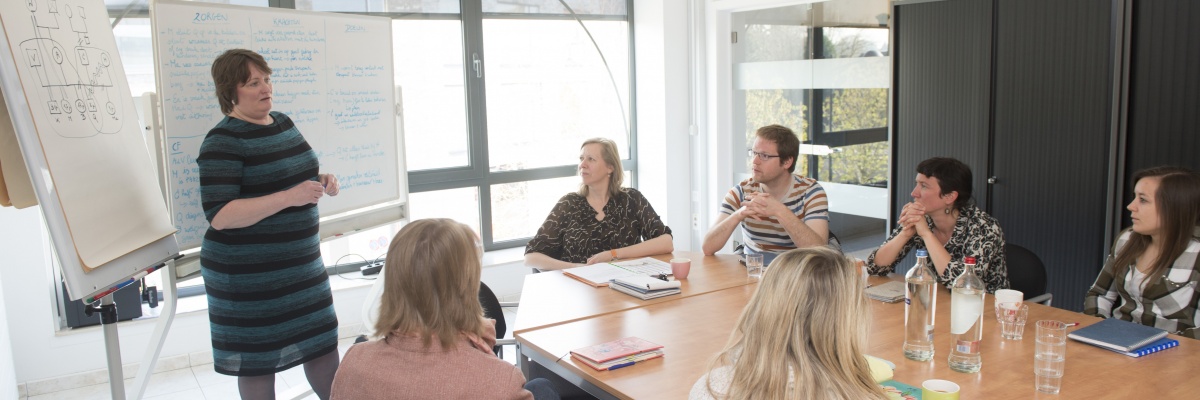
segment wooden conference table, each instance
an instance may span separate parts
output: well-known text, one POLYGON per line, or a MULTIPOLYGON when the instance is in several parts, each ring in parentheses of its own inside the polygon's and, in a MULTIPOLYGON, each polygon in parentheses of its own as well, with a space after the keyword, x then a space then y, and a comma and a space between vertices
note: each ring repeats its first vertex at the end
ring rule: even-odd
MULTIPOLYGON (((596 289, 555 272, 527 276, 514 332, 523 354, 600 398, 643 399, 685 399, 694 382, 707 371, 709 360, 724 347, 738 317, 757 286, 734 256, 703 256, 698 253, 676 252, 674 256, 691 258, 694 266, 679 295, 645 301, 605 288, 596 289), (666 356, 613 371, 596 371, 570 358, 570 350, 634 335, 665 346, 666 356)), ((942 287, 938 296, 935 334, 936 354, 932 362, 916 362, 903 358, 902 345, 904 338, 903 303, 873 302, 872 328, 866 353, 896 363, 895 380, 915 386, 927 379, 945 379, 960 384, 962 399, 1054 398, 1190 398, 1200 391, 1200 380, 1194 379, 1195 371, 1200 371, 1200 342, 1172 335, 1181 342, 1177 348, 1140 358, 1128 357, 1068 339, 1067 360, 1061 394, 1045 395, 1034 390, 1033 364, 1035 321, 1048 319, 1080 323, 1082 327, 1100 320, 1074 312, 1031 303, 1023 341, 1002 340, 995 318, 992 295, 986 298, 982 347, 983 367, 979 374, 967 374, 950 371, 945 361, 949 345, 950 293, 942 287)), ((875 284, 901 279, 897 276, 869 278, 875 284)), ((672 255, 655 257, 666 261, 672 255)))

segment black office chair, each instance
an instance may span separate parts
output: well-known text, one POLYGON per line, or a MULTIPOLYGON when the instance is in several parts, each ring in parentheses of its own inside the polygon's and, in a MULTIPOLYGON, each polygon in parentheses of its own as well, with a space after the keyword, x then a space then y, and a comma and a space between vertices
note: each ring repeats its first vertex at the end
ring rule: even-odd
POLYGON ((843 251, 841 242, 839 238, 830 230, 828 233, 828 239, 827 244, 828 246, 841 252, 843 251))
POLYGON ((1037 255, 1024 247, 1008 242, 1005 247, 1007 274, 1012 289, 1023 292, 1026 301, 1040 303, 1050 306, 1052 301, 1052 294, 1047 292, 1047 274, 1043 263, 1037 255))
POLYGON ((511 345, 516 345, 515 339, 502 339, 505 335, 507 331, 507 327, 503 312, 503 307, 517 307, 519 302, 500 302, 492 290, 484 283, 480 281, 480 288, 478 296, 481 305, 484 311, 484 316, 495 320, 497 342, 493 349, 496 355, 501 358, 501 350, 502 346, 511 345))

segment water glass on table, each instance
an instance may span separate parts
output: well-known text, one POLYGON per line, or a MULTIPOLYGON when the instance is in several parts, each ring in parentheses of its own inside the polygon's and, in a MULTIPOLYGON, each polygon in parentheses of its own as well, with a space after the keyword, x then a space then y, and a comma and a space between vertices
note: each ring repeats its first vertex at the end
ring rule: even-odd
POLYGON ((763 254, 746 254, 746 266, 749 278, 760 278, 764 272, 765 268, 763 264, 763 254))
POLYGON ((1021 340, 1023 336, 1024 327, 1026 323, 1029 307, 1021 302, 1001 302, 997 301, 994 306, 998 323, 1001 328, 1001 334, 1002 338, 1010 340, 1021 340))
POLYGON ((1065 359, 1067 332, 1066 333, 1067 324, 1060 321, 1042 320, 1036 322, 1036 336, 1035 363, 1034 367, 1036 378, 1035 387, 1040 392, 1052 394, 1058 394, 1061 388, 1062 380, 1065 368, 1065 359))

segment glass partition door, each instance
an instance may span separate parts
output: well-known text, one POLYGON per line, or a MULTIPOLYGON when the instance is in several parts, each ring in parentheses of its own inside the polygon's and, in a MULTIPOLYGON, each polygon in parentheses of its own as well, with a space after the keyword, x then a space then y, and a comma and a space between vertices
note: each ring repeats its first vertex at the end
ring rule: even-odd
MULTIPOLYGON (((731 78, 731 121, 734 146, 751 146, 756 128, 771 124, 785 125, 796 132, 802 142, 795 172, 821 181, 830 197, 830 211, 879 219, 886 219, 889 152, 887 132, 889 73, 888 0, 834 0, 830 1, 733 12, 729 14, 732 33, 730 48, 731 78)), ((735 151, 732 161, 734 183, 749 176, 745 152, 735 151)))

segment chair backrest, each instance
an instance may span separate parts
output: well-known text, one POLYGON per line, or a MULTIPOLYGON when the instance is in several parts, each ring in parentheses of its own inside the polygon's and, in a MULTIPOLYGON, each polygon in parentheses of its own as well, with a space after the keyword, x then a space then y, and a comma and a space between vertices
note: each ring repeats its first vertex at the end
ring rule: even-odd
MULTIPOLYGON (((500 303, 497 297, 491 289, 484 283, 480 281, 480 288, 478 296, 481 305, 484 311, 484 317, 496 320, 496 338, 503 338, 507 330, 506 323, 500 303)), ((493 349, 499 357, 500 351, 500 346, 495 346, 493 349)))
POLYGON ((1043 263, 1037 255, 1024 247, 1011 243, 1006 243, 1005 247, 1007 274, 1012 289, 1021 291, 1027 299, 1046 293, 1047 279, 1046 271, 1043 263))
POLYGON ((840 239, 836 236, 831 229, 828 233, 828 239, 827 244, 828 246, 837 250, 840 252, 843 251, 842 246, 840 239))

